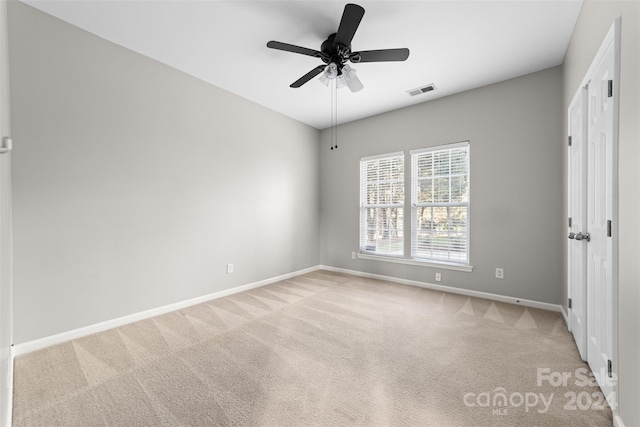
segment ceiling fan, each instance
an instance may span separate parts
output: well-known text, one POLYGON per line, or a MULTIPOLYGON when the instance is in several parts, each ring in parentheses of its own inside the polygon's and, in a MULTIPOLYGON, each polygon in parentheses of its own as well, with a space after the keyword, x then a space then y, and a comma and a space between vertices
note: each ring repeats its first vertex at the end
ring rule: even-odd
POLYGON ((355 4, 346 4, 337 32, 330 35, 321 45, 320 51, 277 41, 269 41, 266 47, 320 58, 325 63, 316 67, 289 86, 293 88, 299 88, 316 76, 323 72, 326 79, 332 79, 343 77, 350 90, 354 92, 362 89, 363 85, 355 75, 355 71, 347 64, 348 60, 353 63, 370 62, 404 61, 409 57, 409 49, 405 48, 374 50, 351 52, 351 42, 365 12, 364 8, 355 4))

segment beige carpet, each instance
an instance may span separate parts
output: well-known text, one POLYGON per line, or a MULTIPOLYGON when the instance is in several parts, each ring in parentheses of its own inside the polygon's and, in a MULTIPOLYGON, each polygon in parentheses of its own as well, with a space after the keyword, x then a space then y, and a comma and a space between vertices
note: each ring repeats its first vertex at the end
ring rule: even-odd
POLYGON ((324 271, 319 271, 24 355, 15 359, 14 426, 350 426, 611 426, 611 413, 597 387, 581 384, 586 369, 560 315, 556 313, 324 271), (571 376, 565 384, 551 383, 565 373, 571 376))

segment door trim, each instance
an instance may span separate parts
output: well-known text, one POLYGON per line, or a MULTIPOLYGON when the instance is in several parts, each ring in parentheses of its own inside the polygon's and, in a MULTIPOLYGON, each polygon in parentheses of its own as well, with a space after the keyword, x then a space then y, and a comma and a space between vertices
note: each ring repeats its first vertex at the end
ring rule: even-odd
MULTIPOLYGON (((607 397, 615 418, 618 413, 617 408, 619 389, 617 380, 619 363, 618 350, 618 245, 619 221, 618 160, 619 118, 620 69, 621 18, 616 18, 591 63, 579 86, 579 90, 588 85, 598 66, 604 57, 609 47, 613 44, 614 60, 613 83, 613 102, 612 169, 612 225, 611 229, 612 247, 612 327, 611 333, 612 341, 612 374, 615 381, 611 398, 607 397)), ((570 295, 570 282, 567 282, 567 295, 570 295)))
MULTIPOLYGON (((12 271, 12 229, 11 206, 11 156, 10 149, 2 151, 0 155, 0 294, 0 370, 0 425, 11 426, 13 395, 13 364, 14 358, 13 345, 13 314, 12 300, 13 296, 12 271)), ((0 138, 4 139, 10 135, 9 86, 8 66, 9 62, 8 53, 8 3, 0 0, 0 138)))

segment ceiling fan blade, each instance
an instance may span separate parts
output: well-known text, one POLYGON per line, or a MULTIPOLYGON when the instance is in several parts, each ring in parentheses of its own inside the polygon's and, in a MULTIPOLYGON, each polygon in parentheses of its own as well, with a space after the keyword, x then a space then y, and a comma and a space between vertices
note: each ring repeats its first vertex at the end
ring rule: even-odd
POLYGON ((300 87, 313 78, 322 72, 326 67, 327 66, 323 64, 315 68, 290 85, 291 88, 298 88, 300 87))
POLYGON ((319 51, 303 47, 276 41, 270 41, 267 43, 267 47, 274 49, 306 55, 320 58, 324 55, 319 51))
POLYGON ((355 4, 346 4, 334 41, 334 44, 340 44, 349 47, 359 25, 365 12, 364 8, 355 4))
POLYGON ((350 60, 355 63, 366 62, 375 62, 398 61, 405 61, 409 56, 409 49, 405 48, 400 48, 396 49, 389 49, 365 51, 355 52, 351 54, 350 60))

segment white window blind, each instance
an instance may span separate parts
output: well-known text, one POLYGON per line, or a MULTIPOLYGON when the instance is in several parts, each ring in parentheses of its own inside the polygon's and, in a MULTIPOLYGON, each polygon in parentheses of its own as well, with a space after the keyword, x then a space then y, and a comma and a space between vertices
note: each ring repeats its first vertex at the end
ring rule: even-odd
POLYGON ((360 159, 360 251, 364 253, 401 257, 404 255, 404 153, 395 153, 390 155, 360 159))
POLYGON ((449 262, 463 264, 469 264, 469 143, 465 142, 411 152, 412 168, 411 172, 412 188, 411 196, 412 206, 412 232, 411 238, 412 258, 417 259, 449 262))

